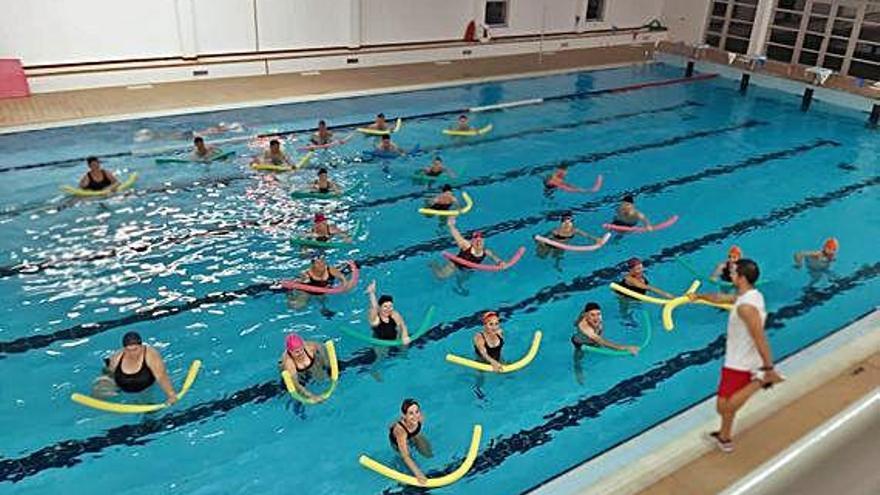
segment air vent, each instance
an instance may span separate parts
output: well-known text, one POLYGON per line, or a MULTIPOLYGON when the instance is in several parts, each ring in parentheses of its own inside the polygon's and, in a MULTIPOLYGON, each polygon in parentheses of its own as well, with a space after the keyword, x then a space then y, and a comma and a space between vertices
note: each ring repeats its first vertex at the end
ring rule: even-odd
POLYGON ((347 58, 346 61, 347 64, 355 64, 359 63, 359 59, 357 58, 347 58))
POLYGON ((208 70, 194 70, 192 74, 194 75, 192 76, 206 76, 210 73, 209 72, 208 70))
POLYGON ((462 55, 471 55, 472 53, 472 51, 468 49, 466 49, 462 51, 462 55))

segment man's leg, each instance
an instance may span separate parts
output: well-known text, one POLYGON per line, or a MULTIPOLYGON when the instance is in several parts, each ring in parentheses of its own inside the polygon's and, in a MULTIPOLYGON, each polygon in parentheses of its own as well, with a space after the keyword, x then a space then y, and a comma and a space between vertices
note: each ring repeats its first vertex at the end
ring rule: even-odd
POLYGON ((721 417, 721 426, 719 432, 719 438, 723 441, 730 441, 732 437, 732 430, 735 414, 747 401, 756 392, 761 389, 762 385, 760 381, 754 380, 747 385, 733 394, 728 398, 717 397, 716 409, 721 417))

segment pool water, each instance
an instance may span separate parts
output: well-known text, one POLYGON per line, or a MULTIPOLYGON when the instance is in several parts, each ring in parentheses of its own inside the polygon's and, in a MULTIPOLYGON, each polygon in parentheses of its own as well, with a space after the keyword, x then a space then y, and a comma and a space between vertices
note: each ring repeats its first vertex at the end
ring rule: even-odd
MULTIPOLYGON (((95 493, 402 493, 408 490, 356 464, 360 453, 394 465, 386 434, 405 396, 420 400, 435 458, 415 458, 428 474, 451 470, 462 460, 474 423, 484 426, 480 454, 468 476, 437 493, 517 494, 634 436, 713 394, 723 353, 726 315, 708 307, 679 308, 674 332, 663 332, 658 307, 619 300, 606 286, 622 277, 628 257, 641 256, 652 283, 676 294, 684 291, 694 278, 678 261, 685 259, 708 274, 734 242, 761 265, 771 344, 777 358, 795 353, 872 309, 880 298, 880 257, 871 241, 880 235, 876 131, 864 127, 865 115, 816 102, 803 114, 796 96, 754 87, 742 97, 734 81, 716 78, 682 82, 679 68, 653 65, 387 95, 55 129, 1 136, 0 289, 0 493, 90 492, 95 493), (88 392, 101 361, 129 330, 136 330, 163 353, 174 383, 179 385, 192 359, 202 359, 204 367, 190 394, 172 409, 147 416, 121 416, 87 409, 68 400, 71 392, 88 392), (378 111, 406 119, 396 142, 424 152, 395 160, 360 160, 373 141, 356 135, 347 145, 314 155, 310 168, 294 174, 266 174, 249 170, 247 135, 311 127, 320 116, 336 126, 363 123, 378 111), (489 247, 505 259, 525 245, 528 254, 510 270, 438 281, 428 266, 454 245, 442 223, 415 212, 434 191, 409 180, 434 152, 463 173, 462 186, 476 201, 473 210, 457 220, 463 232, 483 230, 489 247), (358 289, 295 310, 273 282, 298 275, 309 257, 288 241, 310 227, 311 216, 320 210, 340 226, 362 225, 354 247, 327 252, 334 264, 353 258, 362 269, 358 289), (562 211, 573 210, 579 227, 597 235, 624 193, 635 193, 638 207, 656 223, 676 213, 680 221, 664 231, 615 237, 601 250, 539 259, 532 237, 552 229, 562 211), (341 370, 340 384, 329 402, 301 408, 284 391, 275 365, 291 330, 315 341, 335 339, 341 370), (414 329, 429 306, 436 306, 435 325, 421 340, 377 363, 367 345, 338 331, 342 325, 365 329, 366 283, 395 296, 395 306, 414 329), (469 357, 480 314, 490 309, 501 313, 507 360, 524 354, 536 328, 545 333, 541 349, 531 366, 510 375, 488 376, 477 394, 473 371, 444 362, 448 351, 469 357), (653 339, 635 358, 588 354, 576 367, 569 339, 577 312, 590 300, 602 304, 608 339, 640 343, 639 311, 647 311, 654 327, 653 339), (153 159, 187 143, 174 137, 139 143, 131 139, 142 127, 164 133, 205 128, 221 121, 243 123, 245 132, 214 135, 239 157, 226 163, 156 165, 153 159), (131 193, 100 201, 73 201, 58 192, 59 185, 74 183, 85 169, 80 157, 103 154, 105 166, 123 176, 135 171, 141 176, 131 193), (482 138, 452 139, 438 132, 453 123, 457 109, 548 96, 542 104, 471 114, 474 124, 493 123, 494 130, 482 138), (318 165, 328 166, 334 179, 357 192, 334 201, 291 200, 288 193, 311 182, 318 165), (815 275, 792 267, 792 252, 818 248, 832 234, 842 247, 831 273, 815 275), (568 181, 588 187, 602 174, 605 183, 598 193, 545 195, 540 181, 561 161, 570 164, 568 181), (667 81, 625 91, 606 90, 667 81)), ((297 133, 284 136, 290 154, 309 137, 297 133)))

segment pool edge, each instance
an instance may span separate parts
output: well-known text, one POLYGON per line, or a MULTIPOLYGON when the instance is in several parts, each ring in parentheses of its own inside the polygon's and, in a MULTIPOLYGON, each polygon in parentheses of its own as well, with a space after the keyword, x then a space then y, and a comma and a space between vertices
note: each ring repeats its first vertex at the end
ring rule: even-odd
MULTIPOLYGON (((659 424, 635 437, 524 492, 530 495, 595 495, 611 493, 625 495, 638 493, 713 449, 702 437, 704 433, 717 428, 717 418, 713 396, 659 424)), ((736 431, 740 432, 750 428, 797 399, 822 386, 851 366, 870 357, 880 348, 880 308, 875 307, 842 329, 823 338, 781 361, 778 366, 787 377, 786 384, 771 392, 758 395, 737 417, 736 431)))

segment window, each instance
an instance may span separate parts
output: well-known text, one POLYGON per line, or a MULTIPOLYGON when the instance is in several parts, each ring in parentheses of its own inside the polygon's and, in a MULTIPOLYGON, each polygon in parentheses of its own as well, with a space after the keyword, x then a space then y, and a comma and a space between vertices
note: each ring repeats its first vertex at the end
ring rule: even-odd
MULTIPOLYGON (((880 0, 775 0, 775 6, 765 49, 766 57, 775 60, 809 66, 819 66, 856 77, 873 80, 880 80, 880 0)), ((742 31, 731 32, 730 14, 725 12, 725 30, 735 38, 741 37, 742 31)))
POLYGON ((585 20, 589 22, 596 21, 600 21, 603 19, 604 11, 604 0, 588 0, 587 3, 587 12, 586 10, 585 20))
POLYGON ((485 25, 492 27, 502 27, 507 25, 508 19, 508 0, 491 0, 486 2, 485 15, 485 25))
POLYGON ((734 53, 747 53, 754 22, 758 0, 714 0, 709 11, 706 28, 705 43, 734 53))

